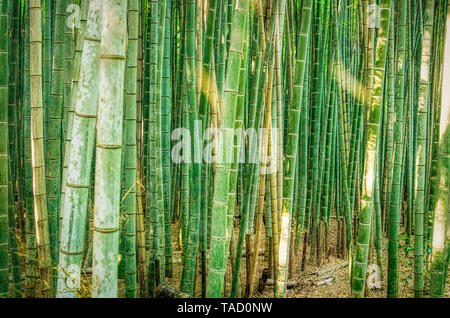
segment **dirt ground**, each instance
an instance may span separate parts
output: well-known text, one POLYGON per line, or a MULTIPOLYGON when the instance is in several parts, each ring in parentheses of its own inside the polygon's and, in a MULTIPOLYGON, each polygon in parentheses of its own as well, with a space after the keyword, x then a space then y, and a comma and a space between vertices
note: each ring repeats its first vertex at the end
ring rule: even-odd
MULTIPOLYGON (((334 254, 336 247, 336 220, 332 218, 329 235, 330 239, 329 243, 331 254, 327 260, 324 260, 320 267, 315 264, 310 264, 307 260, 304 272, 300 270, 301 262, 301 252, 294 258, 292 279, 297 281, 296 287, 287 290, 287 298, 347 298, 351 297, 351 292, 349 274, 349 268, 347 260, 337 258, 334 254), (318 286, 318 283, 331 280, 331 282, 318 286)), ((400 239, 398 263, 399 283, 398 288, 399 298, 414 297, 414 257, 412 251, 405 255, 405 250, 409 247, 400 239)), ((174 257, 174 277, 167 280, 167 285, 172 288, 178 290, 181 277, 181 252, 177 250, 176 244, 173 245, 174 257)), ((381 289, 376 289, 366 290, 366 298, 385 298, 387 293, 387 275, 385 272, 381 280, 381 289)), ((260 298, 269 298, 274 297, 274 293, 273 286, 266 285, 263 293, 255 292, 255 297, 260 298)), ((245 290, 245 259, 244 257, 241 264, 240 279, 240 291, 245 290)), ((226 275, 225 294, 228 297, 231 290, 231 268, 228 266, 226 275)), ((387 241, 383 240, 383 263, 382 270, 387 271, 387 241)), ((446 284, 445 295, 446 299, 450 297, 450 279, 448 279, 446 284)), ((201 286, 199 281, 196 290, 196 297, 200 297, 201 286)), ((264 262, 264 256, 260 256, 260 264, 264 262)), ((259 271, 260 274, 263 267, 261 265, 259 271)), ((425 284, 425 295, 427 292, 427 287, 425 284)), ((175 233, 173 233, 174 238, 172 242, 175 242, 175 233)), ((369 264, 376 263, 373 259, 369 264)), ((239 232, 236 228, 235 235, 239 232)))
MULTIPOLYGON (((311 264, 307 261, 303 273, 301 269, 301 252, 293 259, 293 271, 291 280, 296 282, 295 287, 287 290, 287 298, 350 298, 351 294, 348 261, 335 257, 336 243, 336 220, 332 218, 329 235, 329 245, 331 252, 329 258, 323 261, 321 265, 311 264)), ((402 238, 399 243, 398 271, 399 275, 399 297, 413 297, 414 271, 414 259, 413 252, 405 253, 409 246, 405 246, 405 242, 402 238)), ((177 242, 176 226, 172 226, 173 255, 173 278, 166 278, 166 286, 179 290, 182 269, 181 254, 177 242)), ((382 278, 381 289, 366 289, 366 298, 386 298, 387 276, 385 272, 382 278)), ((91 274, 82 275, 82 289, 80 297, 91 297, 91 274)), ((273 286, 266 285, 262 293, 255 292, 254 298, 269 298, 274 297, 273 286)), ((245 267, 245 256, 241 261, 240 281, 240 290, 245 291, 246 272, 245 267)), ((227 269, 225 285, 225 296, 228 297, 231 290, 231 265, 227 269)), ((387 271, 387 241, 383 240, 383 270, 387 271)), ((25 278, 25 256, 24 252, 19 252, 21 259, 22 280, 25 278)), ((125 284, 123 279, 119 279, 119 297, 125 297, 125 284)), ((445 292, 445 297, 450 299, 450 279, 448 276, 445 292)), ((196 297, 201 297, 201 281, 197 278, 196 297)), ((259 273, 263 271, 264 256, 261 254, 259 273)), ((23 251, 23 242, 19 242, 19 250, 23 251)), ((429 287, 425 284, 425 298, 429 287)), ((236 238, 238 233, 238 227, 235 231, 236 238)), ((39 290, 39 282, 37 282, 37 290, 39 290)), ((309 252, 305 258, 309 259, 309 252)), ((376 263, 373 259, 369 263, 376 263)), ((429 281, 425 277, 425 282, 429 281)))

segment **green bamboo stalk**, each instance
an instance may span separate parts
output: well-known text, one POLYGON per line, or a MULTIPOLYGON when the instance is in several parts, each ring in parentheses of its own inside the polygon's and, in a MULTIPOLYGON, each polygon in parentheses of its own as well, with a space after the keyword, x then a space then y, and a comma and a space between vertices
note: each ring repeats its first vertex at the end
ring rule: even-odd
POLYGON ((172 238, 171 223, 171 165, 170 142, 170 128, 172 103, 171 78, 171 61, 170 57, 171 51, 171 42, 170 42, 172 18, 172 2, 167 0, 166 5, 165 25, 164 30, 161 80, 162 89, 161 92, 161 148, 162 172, 163 186, 164 206, 165 234, 165 268, 167 277, 172 277, 173 273, 173 267, 172 246, 171 242, 172 238))
POLYGON ((279 220, 279 226, 281 226, 282 205, 283 197, 283 175, 284 171, 283 166, 283 156, 284 158, 283 149, 283 113, 284 107, 282 95, 282 81, 281 74, 282 62, 281 58, 282 44, 281 42, 284 34, 284 23, 286 0, 281 0, 277 2, 278 8, 274 11, 278 13, 276 19, 277 24, 275 40, 275 85, 277 129, 278 133, 276 143, 277 148, 276 151, 276 163, 277 171, 276 175, 277 179, 277 212, 279 220))
MULTIPOLYGON (((228 246, 226 245, 228 192, 230 191, 230 172, 231 164, 226 162, 216 164, 214 184, 213 204, 211 214, 211 228, 210 257, 208 267, 208 271, 206 297, 221 297, 223 288, 226 265, 226 258, 228 254, 228 246)), ((219 128, 224 135, 222 144, 219 146, 223 154, 229 153, 232 140, 229 130, 235 128, 236 109, 237 107, 236 102, 239 85, 240 64, 244 53, 243 40, 245 36, 244 31, 246 26, 249 7, 249 0, 237 0, 234 11, 233 24, 231 25, 230 38, 230 48, 226 70, 223 100, 223 107, 221 110, 221 120, 219 128)))
POLYGON ((158 19, 159 5, 157 1, 147 2, 147 11, 146 15, 150 18, 149 24, 146 25, 145 54, 144 79, 144 108, 143 112, 144 128, 143 138, 144 142, 143 152, 145 153, 143 162, 144 176, 146 179, 146 222, 146 247, 149 251, 149 257, 147 273, 148 277, 148 293, 153 294, 156 284, 156 266, 158 259, 158 215, 156 205, 156 186, 154 183, 156 166, 155 159, 155 135, 150 129, 156 126, 155 118, 156 102, 156 91, 157 65, 158 59, 157 54, 158 33, 158 19))
MULTIPOLYGON (((63 145, 64 153, 70 154, 70 148, 71 142, 74 113, 80 77, 80 69, 82 56, 82 52, 84 44, 85 28, 88 15, 90 0, 83 0, 81 8, 81 19, 79 27, 76 28, 76 41, 74 59, 73 61, 71 79, 72 83, 72 87, 70 91, 70 98, 67 122, 67 132, 63 141, 63 145)), ((62 160, 63 166, 61 180, 60 201, 63 205, 66 190, 69 156, 63 156, 62 160)), ((62 223, 62 216, 59 212, 59 222, 62 223)), ((62 224, 58 224, 58 228, 60 228, 62 224)))
POLYGON ((443 52, 443 41, 446 13, 446 8, 438 7, 439 11, 437 22, 435 25, 436 30, 435 33, 434 41, 438 41, 439 44, 434 46, 433 81, 433 88, 431 106, 432 108, 430 112, 435 114, 429 117, 432 121, 429 132, 430 136, 429 166, 427 173, 428 178, 427 197, 425 216, 424 237, 425 268, 429 269, 430 263, 432 238, 432 234, 434 214, 438 184, 438 170, 439 142, 439 122, 440 110, 439 87, 440 83, 439 79, 443 52))
POLYGON ((96 151, 94 221, 92 297, 117 297, 118 248, 119 233, 120 177, 123 110, 124 74, 125 69, 126 25, 127 1, 123 0, 119 1, 105 0, 102 7, 103 16, 102 21, 100 56, 99 93, 96 151))
POLYGON ((9 297, 9 281, 8 270, 9 266, 8 247, 8 164, 9 160, 8 153, 8 105, 9 65, 9 8, 9 1, 4 1, 0 6, 0 66, 3 70, 0 76, 0 132, 1 136, 0 149, 0 298, 5 298, 9 297))
POLYGON ((375 39, 375 23, 368 25, 368 29, 369 35, 368 39, 367 62, 365 78, 365 98, 367 118, 366 129, 366 138, 364 158, 364 170, 362 186, 361 207, 356 248, 356 254, 352 271, 352 294, 356 297, 363 297, 365 289, 366 272, 373 208, 373 195, 375 176, 376 155, 380 136, 381 106, 381 102, 386 60, 387 41, 389 28, 391 9, 391 0, 381 0, 380 25, 376 40, 375 39))
MULTIPOLYGON (((63 79, 62 83, 63 97, 62 124, 63 137, 62 140, 66 140, 67 138, 69 126, 69 112, 71 107, 70 100, 72 84, 72 77, 73 61, 75 50, 75 42, 76 38, 75 33, 79 25, 80 17, 80 12, 79 7, 75 0, 65 0, 65 10, 67 13, 73 10, 71 15, 66 15, 66 21, 65 19, 66 27, 64 28, 65 36, 64 41, 63 79), (68 19, 72 17, 72 21, 68 19)), ((61 151, 62 160, 64 160, 65 149, 63 148, 61 151)))
POLYGON ((43 97, 45 122, 44 129, 44 136, 47 136, 48 114, 50 104, 51 86, 52 64, 52 26, 54 23, 52 14, 55 10, 52 5, 57 3, 52 0, 44 0, 44 48, 43 57, 44 61, 43 70, 43 97))
MULTIPOLYGON (((237 102, 235 124, 234 128, 233 155, 233 160, 231 164, 230 183, 230 188, 228 196, 227 221, 227 236, 226 241, 228 253, 226 257, 230 257, 232 270, 236 269, 233 262, 236 258, 235 255, 236 253, 234 248, 229 245, 234 243, 235 238, 234 235, 235 222, 236 218, 235 205, 237 203, 236 196, 238 190, 238 183, 237 181, 241 159, 244 157, 242 145, 244 144, 244 134, 243 130, 244 124, 244 114, 246 106, 246 102, 245 98, 248 78, 248 53, 249 41, 248 37, 244 37, 243 50, 244 54, 241 61, 239 79, 239 85, 237 95, 237 102)), ((248 19, 244 30, 244 34, 248 34, 250 21, 248 19)))
MULTIPOLYGON (((205 47, 203 53, 202 69, 204 73, 202 77, 201 88, 201 93, 199 103, 199 117, 202 121, 202 134, 205 134, 206 127, 211 126, 211 121, 210 108, 217 108, 217 87, 214 62, 214 52, 215 36, 218 29, 220 18, 217 22, 216 13, 220 16, 220 13, 217 13, 220 7, 220 1, 212 0, 209 4, 205 30, 205 47), (209 107, 209 103, 215 104, 209 107)), ((202 180, 201 188, 203 200, 201 202, 200 238, 199 239, 201 257, 202 287, 202 295, 204 298, 206 291, 207 251, 208 229, 207 231, 208 203, 210 198, 209 191, 209 185, 211 178, 212 166, 208 161, 202 165, 202 180)))
MULTIPOLYGON (((394 24, 398 22, 394 18, 395 14, 392 14, 389 34, 388 45, 387 68, 388 72, 387 79, 387 88, 385 103, 386 124, 385 125, 386 129, 385 146, 384 156, 383 175, 382 196, 381 200, 384 207, 384 214, 389 213, 389 209, 391 202, 392 182, 394 155, 394 145, 395 99, 395 76, 397 68, 395 65, 395 52, 396 48, 394 30, 400 36, 407 35, 401 25, 394 29, 394 24), (398 30, 402 30, 402 33, 398 30)), ((405 23, 400 17, 406 17, 406 12, 399 11, 399 21, 405 23)), ((401 41, 397 45, 400 50, 401 60, 405 58, 401 55, 405 49, 401 50, 401 41)))
POLYGON ((278 262, 276 272, 275 297, 285 297, 287 285, 287 269, 288 263, 292 213, 292 205, 294 186, 294 175, 296 164, 296 156, 299 136, 300 108, 300 104, 303 94, 303 84, 305 73, 305 62, 308 55, 309 48, 308 44, 310 35, 312 14, 312 1, 307 0, 303 3, 302 10, 302 19, 297 47, 297 54, 295 64, 295 73, 296 75, 294 89, 294 105, 291 106, 288 112, 288 123, 287 127, 288 131, 287 141, 287 145, 285 153, 286 161, 284 175, 283 198, 283 202, 281 220, 281 227, 278 262))
POLYGON ((80 285, 81 265, 85 242, 85 232, 84 228, 87 221, 86 215, 88 207, 88 194, 91 183, 92 167, 94 152, 94 146, 97 111, 98 87, 99 73, 100 41, 102 17, 102 0, 91 0, 86 28, 86 34, 83 46, 83 52, 81 60, 81 70, 76 99, 70 151, 67 174, 66 194, 63 201, 59 263, 57 297, 75 297, 79 291, 80 285))
POLYGON ((31 139, 32 149, 31 153, 33 177, 33 190, 37 243, 39 265, 41 276, 43 296, 50 297, 53 292, 53 287, 51 249, 49 235, 49 227, 47 205, 47 196, 45 178, 44 147, 43 142, 43 116, 42 93, 42 25, 41 21, 42 13, 41 0, 30 0, 29 10, 30 12, 30 98, 31 120, 31 139))
POLYGON ((305 85, 303 83, 306 93, 303 94, 302 101, 300 108, 299 144, 298 148, 299 154, 299 160, 298 164, 299 174, 299 192, 298 194, 299 199, 298 207, 299 205, 298 219, 296 231, 296 241, 294 245, 295 251, 298 248, 302 238, 302 234, 305 226, 308 227, 309 217, 306 213, 308 172, 308 148, 309 150, 308 141, 309 121, 308 85, 306 85, 309 81, 309 60, 311 53, 307 53, 306 64, 306 73, 304 76, 305 85))
POLYGON ((20 93, 18 88, 19 84, 19 49, 20 27, 20 18, 23 11, 21 13, 21 5, 20 1, 13 1, 10 5, 10 24, 9 59, 9 95, 8 120, 9 133, 8 131, 9 148, 11 167, 11 179, 10 181, 13 185, 13 189, 14 193, 12 197, 18 196, 18 208, 20 207, 22 188, 18 184, 18 180, 21 175, 21 171, 19 168, 19 146, 18 137, 19 125, 18 125, 20 116, 16 108, 18 104, 20 93))
POLYGON ((124 150, 125 160, 124 170, 125 176, 124 185, 126 193, 123 202, 123 207, 126 217, 125 248, 124 253, 126 298, 134 298, 137 296, 136 277, 136 98, 138 38, 139 25, 140 1, 136 1, 128 0, 128 44, 126 70, 126 86, 125 109, 125 132, 124 130, 125 140, 124 150))
POLYGON ((24 295, 26 297, 35 297, 36 293, 35 287, 37 278, 38 278, 36 237, 34 217, 34 207, 32 181, 31 137, 31 121, 30 98, 30 59, 29 50, 30 28, 29 29, 30 18, 29 1, 25 0, 24 5, 24 25, 23 29, 24 39, 24 52, 23 61, 24 65, 23 84, 23 113, 24 162, 25 205, 26 213, 25 231, 26 237, 26 257, 24 295))
POLYGON ((8 242, 10 254, 11 263, 12 281, 12 286, 13 296, 16 298, 22 298, 22 287, 20 265, 20 261, 17 238, 16 223, 14 211, 13 186, 11 180, 11 163, 10 161, 9 166, 8 198, 8 242))
MULTIPOLYGON (((48 78, 50 79, 50 88, 47 87, 48 83, 44 82, 44 97, 49 99, 46 108, 44 99, 45 114, 47 121, 46 126, 46 145, 45 143, 46 151, 46 186, 49 190, 47 201, 48 206, 50 239, 52 257, 52 261, 55 267, 59 261, 57 259, 58 255, 58 216, 60 207, 60 203, 61 163, 61 127, 63 100, 63 88, 60 82, 63 80, 64 58, 64 46, 66 19, 65 13, 66 7, 66 0, 56 2, 55 10, 54 29, 52 48, 50 52, 44 51, 52 55, 52 59, 51 74, 48 78), (47 97, 47 89, 51 91, 47 97)), ((48 66, 44 57, 44 77, 46 74, 48 66)), ((45 32, 52 26, 46 25, 45 32)))
POLYGON ((186 105, 188 113, 189 127, 190 135, 192 139, 191 144, 191 154, 189 168, 193 170, 190 174, 190 191, 189 214, 189 229, 187 235, 186 247, 181 284, 181 290, 192 295, 194 290, 195 274, 199 235, 200 213, 200 201, 201 185, 200 181, 201 175, 200 163, 198 159, 200 146, 199 141, 199 127, 196 127, 196 123, 198 114, 196 90, 197 88, 196 67, 195 53, 196 33, 196 13, 197 1, 186 1, 185 19, 186 37, 185 65, 186 69, 186 105))
POLYGON ((48 199, 49 225, 52 257, 53 264, 57 265, 58 243, 58 224, 59 222, 58 217, 60 206, 61 160, 61 150, 62 146, 61 139, 63 96, 63 87, 62 83, 64 79, 64 44, 65 38, 66 16, 65 12, 66 8, 66 0, 55 2, 55 9, 54 27, 52 37, 52 70, 50 82, 50 94, 48 108, 45 109, 45 114, 47 118, 46 131, 46 186, 49 190, 48 199))
POLYGON ((433 41, 434 6, 436 1, 427 0, 424 4, 424 14, 423 19, 424 27, 423 32, 420 77, 419 102, 418 106, 417 129, 416 169, 416 183, 414 221, 414 283, 415 297, 423 297, 423 287, 424 247, 423 239, 424 223, 425 197, 425 169, 427 153, 426 147, 427 139, 427 133, 428 111, 430 100, 430 64, 433 41))
MULTIPOLYGON (((260 169, 259 164, 261 160, 258 157, 261 145, 255 137, 249 140, 248 148, 250 149, 247 156, 248 163, 245 167, 248 175, 247 181, 245 185, 245 196, 243 204, 240 210, 240 224, 239 233, 236 250, 236 258, 234 262, 231 297, 235 298, 238 294, 239 276, 245 235, 253 232, 252 225, 248 225, 253 222, 253 211, 250 202, 253 196, 256 196, 256 191, 254 185, 257 179, 253 174, 260 169), (252 211, 251 216, 249 211, 252 211)), ((249 115, 248 124, 249 128, 258 129, 260 125, 261 117, 261 112, 264 107, 256 108, 259 91, 259 84, 260 78, 263 78, 262 65, 262 59, 264 58, 265 46, 265 36, 262 15, 262 6, 259 0, 256 4, 257 23, 259 27, 258 40, 258 44, 256 49, 256 70, 249 84, 253 86, 249 90, 250 97, 249 106, 249 115)))
POLYGON ((154 173, 154 177, 156 196, 156 203, 158 234, 158 261, 159 267, 158 269, 159 275, 158 279, 160 284, 165 284, 165 265, 166 261, 165 254, 166 249, 165 247, 166 235, 165 233, 166 225, 164 205, 162 155, 161 138, 161 106, 162 69, 164 38, 165 20, 167 9, 167 3, 163 2, 159 4, 158 42, 157 52, 156 81, 154 88, 156 90, 155 95, 155 103, 154 114, 151 118, 150 124, 153 124, 154 152, 155 160, 154 173))
POLYGON ((401 1, 398 8, 397 35, 397 56, 395 72, 395 108, 396 116, 394 126, 394 166, 392 180, 392 190, 389 214, 389 233, 388 266, 388 297, 396 297, 398 286, 397 259, 398 259, 398 238, 400 222, 402 190, 402 176, 404 149, 403 141, 404 119, 404 86, 406 50, 406 23, 407 1, 401 1))
POLYGON ((314 33, 313 40, 313 45, 311 80, 312 87, 310 103, 311 103, 311 132, 310 171, 311 169, 310 187, 308 190, 310 194, 309 208, 313 216, 310 261, 312 262, 316 258, 319 218, 319 209, 317 209, 319 180, 321 178, 320 161, 320 142, 323 131, 321 124, 321 118, 324 117, 322 113, 322 100, 321 96, 322 90, 322 81, 321 70, 322 44, 322 3, 315 2, 314 11, 314 15, 312 27, 314 33))
POLYGON ((434 219, 431 265, 430 271, 431 275, 430 297, 444 297, 444 291, 446 279, 446 271, 445 266, 448 266, 448 254, 447 261, 445 259, 448 252, 449 228, 449 193, 448 189, 450 161, 450 144, 449 125, 450 121, 449 92, 444 88, 449 85, 450 63, 450 3, 447 3, 444 33, 443 56, 441 68, 441 74, 439 86, 441 94, 440 111, 439 152, 438 167, 440 176, 439 181, 434 219))

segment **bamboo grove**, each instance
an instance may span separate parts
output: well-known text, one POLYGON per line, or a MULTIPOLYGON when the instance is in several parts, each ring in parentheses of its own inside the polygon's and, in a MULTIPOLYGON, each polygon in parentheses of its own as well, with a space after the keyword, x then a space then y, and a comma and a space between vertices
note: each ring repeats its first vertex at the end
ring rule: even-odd
POLYGON ((0 0, 0 297, 154 297, 169 283, 184 295, 200 297, 258 297, 261 281, 272 280, 273 297, 286 297, 288 283, 309 264, 324 266, 330 253, 348 263, 348 289, 354 297, 370 297, 367 269, 375 263, 387 297, 399 297, 399 260, 405 241, 411 250, 415 297, 444 297, 450 256, 449 175, 450 137, 450 4, 445 0, 11 0, 0 0))

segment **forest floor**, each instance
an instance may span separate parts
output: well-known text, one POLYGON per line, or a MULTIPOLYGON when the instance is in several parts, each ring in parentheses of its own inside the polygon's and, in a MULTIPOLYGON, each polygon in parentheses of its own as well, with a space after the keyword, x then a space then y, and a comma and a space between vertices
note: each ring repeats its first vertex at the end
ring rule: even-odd
MULTIPOLYGON (((301 268, 302 252, 300 251, 294 258, 292 276, 290 282, 295 282, 295 286, 287 290, 287 298, 350 298, 351 294, 348 263, 346 259, 336 257, 336 221, 333 217, 330 222, 328 258, 323 260, 319 267, 316 263, 309 262, 309 247, 303 272, 301 268)), ((403 298, 408 297, 414 297, 414 258, 411 243, 406 245, 405 235, 400 234, 398 261, 398 271, 399 277, 398 296, 403 298)), ((177 226, 172 226, 173 268, 173 277, 166 279, 166 286, 179 290, 182 270, 181 253, 178 242, 177 226)), ((387 240, 383 238, 383 264, 382 268, 385 273, 382 278, 381 289, 367 289, 365 297, 370 298, 385 298, 387 291, 387 240)), ((82 288, 80 297, 91 297, 91 273, 87 272, 82 277, 82 288)), ((263 298, 270 298, 275 296, 273 287, 266 284, 263 292, 259 293, 256 289, 254 297, 263 298)), ((241 264, 240 281, 241 296, 245 290, 246 272, 245 268, 246 260, 243 256, 241 264)), ((19 242, 19 254, 21 259, 22 283, 24 283, 25 263, 24 242, 19 242)), ((231 266, 229 265, 226 272, 225 295, 228 298, 231 291, 231 266)), ((119 287, 118 291, 119 297, 125 297, 125 284, 124 279, 119 279, 119 287)), ((445 297, 450 299, 450 275, 448 275, 445 292, 445 297)), ((196 288, 195 297, 201 297, 201 282, 198 277, 196 288)), ((258 274, 261 274, 264 262, 264 255, 260 254, 258 274)), ((376 262, 373 258, 369 258, 369 265, 376 262)), ((429 287, 425 284, 425 298, 429 287)), ((238 234, 239 228, 235 228, 235 238, 238 234)), ((39 278, 35 289, 39 291, 39 278)))
MULTIPOLYGON (((329 257, 318 266, 309 262, 309 251, 307 254, 304 271, 301 271, 301 262, 302 256, 301 250, 294 259, 292 277, 296 282, 295 287, 288 289, 286 297, 291 298, 347 298, 351 297, 351 292, 349 274, 349 268, 347 260, 336 257, 336 232, 337 224, 336 220, 332 217, 329 235, 330 239, 329 244, 329 257)), ((413 245, 406 243, 405 236, 401 234, 401 238, 399 243, 398 266, 399 281, 398 288, 398 296, 402 298, 414 297, 414 257, 412 249, 413 245)), ((381 289, 366 289, 365 298, 385 298, 387 293, 387 240, 383 238, 383 263, 382 270, 385 272, 381 280, 381 289)), ((182 268, 181 257, 181 253, 178 249, 177 243, 173 243, 174 265, 173 277, 167 279, 167 285, 173 289, 178 290, 181 279, 181 272, 182 268)), ((266 285, 264 291, 260 293, 256 291, 254 297, 263 298, 269 298, 274 297, 274 291, 273 286, 266 285)), ((245 291, 246 270, 245 269, 245 258, 244 256, 241 263, 240 280, 240 290, 245 291)), ((225 294, 228 298, 231 290, 231 266, 228 266, 226 275, 225 294)), ((447 280, 445 292, 445 297, 450 299, 450 276, 447 280)), ((196 289, 196 297, 201 297, 201 288, 200 279, 198 279, 196 289)), ((260 255, 260 267, 258 273, 262 272, 264 260, 264 256, 260 255)), ((174 226, 173 231, 173 242, 176 242, 176 229, 174 226)), ((368 265, 377 263, 373 258, 368 265)), ((425 298, 427 295, 427 286, 425 286, 425 298)), ((236 227, 235 232, 236 238, 238 233, 238 229, 236 227)))

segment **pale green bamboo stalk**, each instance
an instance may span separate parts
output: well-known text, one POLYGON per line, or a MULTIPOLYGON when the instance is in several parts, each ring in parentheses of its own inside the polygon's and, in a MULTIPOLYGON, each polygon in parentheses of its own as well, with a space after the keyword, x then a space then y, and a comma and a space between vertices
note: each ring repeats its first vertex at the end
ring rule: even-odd
POLYGON ((123 105, 124 100, 123 95, 125 65, 127 0, 104 0, 102 8, 103 15, 102 22, 100 60, 99 89, 96 150, 95 183, 93 254, 92 296, 96 298, 103 297, 117 297, 118 284, 118 265, 119 221, 121 168, 123 105))
POLYGON ((92 167, 96 126, 99 72, 100 41, 102 17, 102 0, 91 0, 86 28, 86 34, 83 46, 83 53, 81 59, 81 70, 74 110, 73 124, 69 159, 66 189, 66 194, 63 201, 59 263, 57 297, 75 297, 79 291, 82 260, 85 242, 85 228, 88 205, 88 194, 91 183, 92 167))
MULTIPOLYGON (((67 132, 64 138, 63 143, 64 153, 70 154, 70 149, 72 134, 75 107, 80 78, 80 71, 83 47, 84 47, 85 28, 88 15, 89 6, 91 0, 83 0, 81 10, 81 16, 80 27, 76 29, 77 31, 74 60, 73 63, 71 78, 72 76, 72 87, 70 91, 70 100, 67 118, 67 132)), ((60 201, 63 209, 64 199, 66 191, 66 186, 69 160, 69 156, 63 155, 63 165, 61 183, 61 196, 60 201)), ((59 218, 59 222, 62 223, 62 216, 60 212, 59 218)), ((61 228, 61 223, 58 227, 61 228)))

